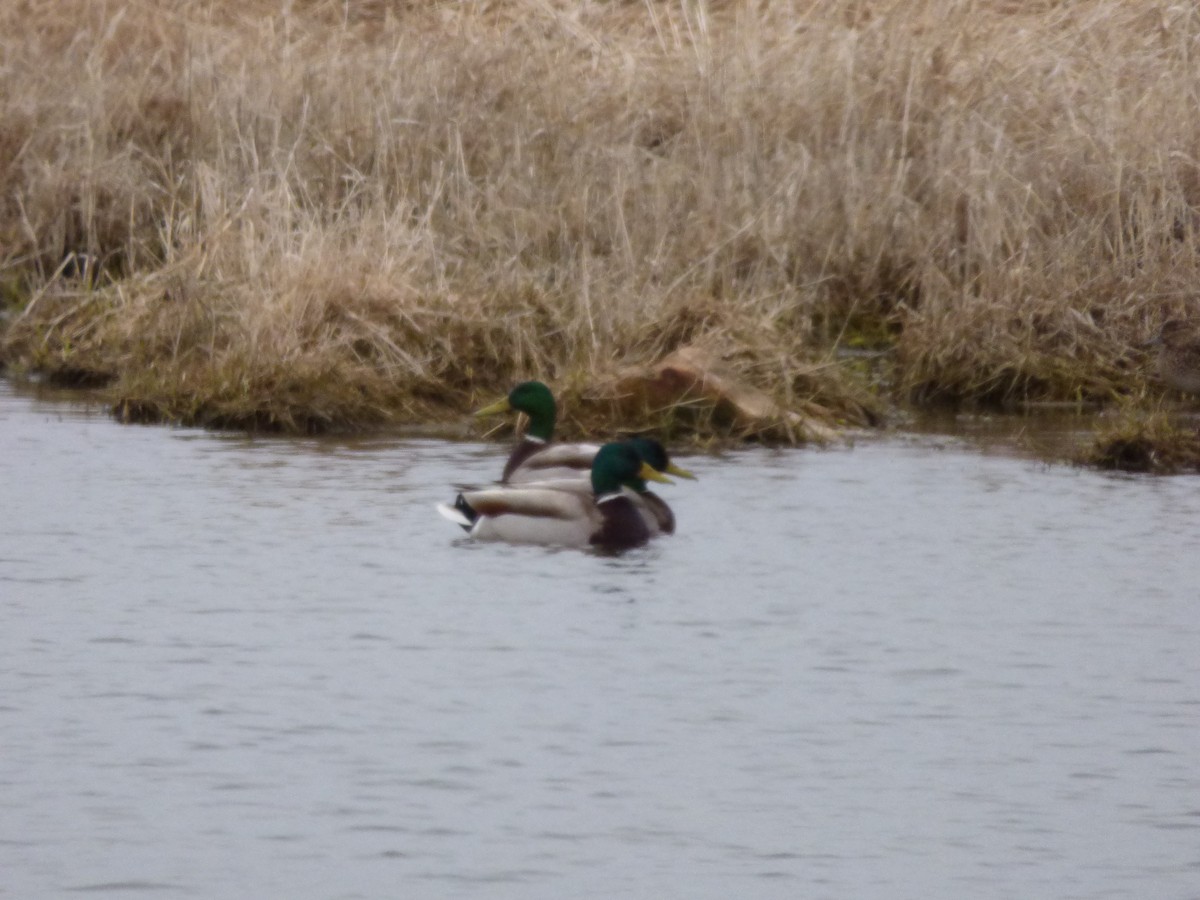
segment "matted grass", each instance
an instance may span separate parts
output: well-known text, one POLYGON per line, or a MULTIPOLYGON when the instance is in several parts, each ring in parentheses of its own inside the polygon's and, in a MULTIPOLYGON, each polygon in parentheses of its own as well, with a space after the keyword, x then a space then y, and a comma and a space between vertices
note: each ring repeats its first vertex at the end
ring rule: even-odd
MULTIPOLYGON (((525 377, 541 377, 569 395, 625 366, 650 362, 689 342, 717 348, 743 378, 789 407, 850 423, 869 419, 871 392, 929 403, 1109 399, 1144 389, 1143 358, 1134 348, 1166 317, 1194 312, 1200 196, 1198 89, 1200 15, 1187 4, 978 0, 615 3, 542 0, 448 3, 261 0, 32 0, 0 6, 0 295, 10 311, 0 355, 9 368, 106 385, 121 414, 202 424, 304 430, 359 427, 457 414, 525 377), (873 348, 885 355, 885 377, 875 384, 837 348, 873 348)), ((567 417, 569 429, 606 426, 567 417)))
POLYGON ((1090 444, 1079 455, 1079 462, 1101 468, 1140 473, 1165 474, 1200 471, 1200 425, 1193 416, 1189 421, 1160 410, 1153 412, 1127 411, 1109 426, 1098 431, 1090 444))

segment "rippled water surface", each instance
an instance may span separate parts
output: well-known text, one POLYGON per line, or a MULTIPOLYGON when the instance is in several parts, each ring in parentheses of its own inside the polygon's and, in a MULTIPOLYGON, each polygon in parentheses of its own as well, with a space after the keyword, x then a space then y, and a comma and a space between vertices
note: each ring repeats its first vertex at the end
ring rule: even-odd
POLYGON ((680 534, 619 558, 468 542, 432 509, 458 483, 488 482, 501 470, 504 446, 392 438, 349 441, 266 439, 113 424, 101 410, 39 398, 0 381, 0 893, 17 898, 96 896, 235 898, 1197 898, 1200 890, 1200 480, 1117 477, 1038 463, 952 436, 888 437, 830 451, 753 451, 683 460, 702 480, 663 489, 679 517, 680 534))

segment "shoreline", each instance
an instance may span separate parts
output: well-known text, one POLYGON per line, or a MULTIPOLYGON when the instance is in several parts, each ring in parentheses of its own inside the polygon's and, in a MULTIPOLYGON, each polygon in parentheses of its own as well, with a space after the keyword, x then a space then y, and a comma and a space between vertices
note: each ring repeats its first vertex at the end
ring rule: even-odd
MULTIPOLYGON (((584 430, 581 419, 567 410, 563 420, 573 424, 558 436, 565 440, 599 440, 641 432, 664 439, 677 451, 688 453, 727 452, 754 446, 800 449, 804 447, 825 448, 899 435, 955 437, 1053 464, 1162 476, 1200 473, 1200 406, 1161 399, 1142 407, 1055 403, 1014 410, 893 407, 874 424, 846 426, 822 441, 797 442, 761 435, 747 438, 729 432, 635 429, 620 421, 591 420, 595 429, 584 430)), ((480 423, 467 411, 448 410, 432 419, 377 421, 368 426, 330 430, 305 431, 211 426, 167 420, 128 420, 114 410, 110 393, 101 388, 60 385, 42 377, 15 376, 0 369, 0 379, 18 394, 30 394, 46 402, 85 405, 123 424, 189 428, 274 440, 312 438, 353 440, 379 438, 395 438, 485 443, 505 451, 518 432, 517 417, 480 423)))

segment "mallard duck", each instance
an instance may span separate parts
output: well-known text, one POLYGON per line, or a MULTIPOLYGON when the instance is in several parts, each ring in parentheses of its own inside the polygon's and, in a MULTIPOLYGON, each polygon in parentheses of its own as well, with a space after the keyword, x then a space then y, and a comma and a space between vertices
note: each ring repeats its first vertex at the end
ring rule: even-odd
MULTIPOLYGON (((663 445, 655 439, 642 437, 628 439, 627 443, 634 447, 644 462, 657 472, 663 473, 690 480, 696 480, 696 476, 672 462, 663 445)), ((670 507, 642 481, 634 490, 640 511, 654 521, 651 530, 666 534, 673 534, 675 530, 675 516, 670 507)))
POLYGON ((437 507, 443 516, 465 528, 474 539, 582 547, 591 546, 611 550, 625 549, 643 544, 651 538, 651 531, 630 495, 622 491, 623 485, 635 489, 646 480, 670 483, 668 479, 642 460, 637 451, 627 444, 614 442, 601 447, 593 459, 590 478, 591 493, 578 490, 536 486, 500 487, 460 493, 453 505, 441 504, 437 507))
MULTIPOLYGON (((530 421, 524 435, 510 454, 500 480, 501 484, 526 484, 577 478, 586 484, 594 458, 601 445, 593 443, 552 443, 557 411, 553 394, 545 384, 539 381, 528 381, 517 385, 507 396, 477 411, 474 416, 479 417, 514 411, 526 413, 530 421)), ((655 470, 693 480, 695 476, 671 463, 664 447, 657 440, 637 437, 628 440, 655 470)))
POLYGON ((1183 392, 1200 395, 1200 329, 1193 323, 1178 319, 1169 319, 1162 326, 1159 332, 1145 345, 1157 347, 1156 372, 1167 385, 1183 392))
POLYGON ((480 417, 515 411, 525 413, 529 418, 529 424, 524 435, 511 452, 500 479, 501 484, 518 484, 551 479, 577 477, 586 479, 600 445, 594 444, 552 443, 557 411, 554 398, 548 387, 540 381, 526 381, 515 386, 507 396, 477 411, 474 416, 480 417))
MULTIPOLYGON (((650 535, 673 534, 676 520, 670 506, 647 486, 646 481, 639 479, 632 486, 624 488, 634 502, 650 530, 650 535)), ((673 463, 664 446, 653 438, 630 438, 623 443, 630 445, 655 472, 696 481, 696 476, 673 463)), ((586 494, 593 490, 588 480, 583 478, 559 478, 528 482, 521 487, 549 487, 559 491, 574 491, 586 494)))

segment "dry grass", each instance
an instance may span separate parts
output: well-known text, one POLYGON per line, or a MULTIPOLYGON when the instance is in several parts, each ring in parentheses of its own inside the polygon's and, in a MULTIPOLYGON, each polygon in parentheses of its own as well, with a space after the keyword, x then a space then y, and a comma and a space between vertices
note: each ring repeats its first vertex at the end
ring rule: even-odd
POLYGON ((1165 474, 1200 471, 1200 431, 1194 418, 1189 422, 1161 411, 1150 412, 1126 411, 1111 425, 1098 431, 1090 444, 1079 455, 1079 462, 1101 468, 1140 473, 1165 474))
POLYGON ((865 381, 854 367, 836 363, 836 347, 875 346, 894 360, 887 388, 927 402, 1112 398, 1144 386, 1136 345, 1166 316, 1194 310, 1200 201, 1198 87, 1200 12, 1175 2, 952 0, 613 3, 527 0, 427 3, 374 0, 69 0, 13 2, 0 6, 0 288, 11 315, 0 353, 10 367, 107 384, 123 413, 207 424, 310 429, 353 427, 457 412, 523 377, 541 377, 569 392, 626 364, 649 362, 690 341, 719 346, 747 380, 789 404, 860 422, 865 381))

